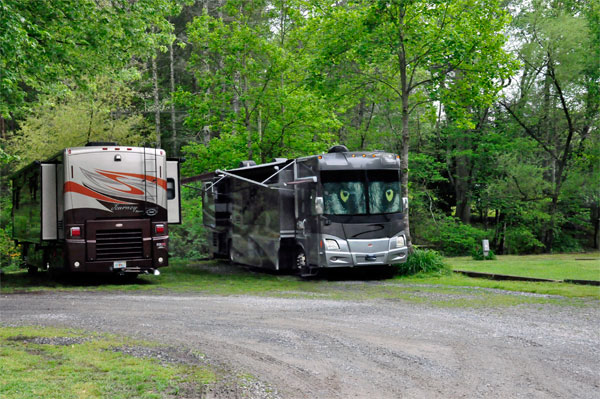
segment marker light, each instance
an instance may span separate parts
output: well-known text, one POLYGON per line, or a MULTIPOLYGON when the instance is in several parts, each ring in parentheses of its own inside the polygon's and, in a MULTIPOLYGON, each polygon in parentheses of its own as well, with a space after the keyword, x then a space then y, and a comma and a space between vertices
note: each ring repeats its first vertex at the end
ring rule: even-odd
POLYGON ((80 237, 81 235, 81 228, 79 227, 71 227, 70 230, 70 236, 73 237, 80 237))
POLYGON ((163 224, 159 224, 155 225, 155 233, 158 234, 164 234, 165 232, 165 225, 163 224))

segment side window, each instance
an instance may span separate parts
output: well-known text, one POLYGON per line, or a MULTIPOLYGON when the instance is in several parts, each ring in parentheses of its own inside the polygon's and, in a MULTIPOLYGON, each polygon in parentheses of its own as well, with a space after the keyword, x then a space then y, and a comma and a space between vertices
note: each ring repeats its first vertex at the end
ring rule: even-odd
POLYGON ((174 199, 176 195, 175 186, 175 182, 173 178, 167 178, 167 199, 170 200, 174 199))

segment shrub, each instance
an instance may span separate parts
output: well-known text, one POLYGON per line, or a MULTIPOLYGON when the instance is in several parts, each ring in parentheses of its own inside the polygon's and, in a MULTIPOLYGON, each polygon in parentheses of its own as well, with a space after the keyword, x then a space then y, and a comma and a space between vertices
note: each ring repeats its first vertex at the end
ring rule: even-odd
POLYGON ((445 274, 449 272, 449 268, 445 263, 440 253, 433 250, 427 250, 415 249, 408 257, 405 263, 396 265, 397 269, 397 274, 402 275, 411 275, 423 273, 426 274, 445 274))
POLYGON ((559 253, 578 252, 582 252, 584 251, 580 241, 567 232, 561 230, 554 239, 552 247, 552 252, 559 253))
POLYGON ((505 234, 505 246, 507 254, 518 254, 516 255, 540 252, 544 247, 543 243, 539 241, 529 229, 523 226, 509 227, 505 234))
POLYGON ((490 249, 487 256, 484 256, 482 247, 480 247, 472 250, 471 254, 472 258, 475 260, 495 260, 496 256, 494 252, 490 249))
POLYGON ((9 233, 6 229, 0 228, 0 268, 17 265, 20 261, 20 253, 19 249, 11 238, 9 233))
POLYGON ((202 205, 198 195, 200 194, 187 189, 182 189, 182 224, 171 226, 169 230, 170 239, 169 251, 173 257, 189 260, 196 260, 207 256, 209 248, 206 233, 202 219, 202 205))
POLYGON ((480 246, 482 240, 488 236, 488 233, 484 230, 468 225, 462 223, 456 219, 449 217, 441 220, 435 225, 430 225, 428 229, 423 234, 425 240, 432 243, 446 256, 463 256, 470 255, 474 249, 480 246))

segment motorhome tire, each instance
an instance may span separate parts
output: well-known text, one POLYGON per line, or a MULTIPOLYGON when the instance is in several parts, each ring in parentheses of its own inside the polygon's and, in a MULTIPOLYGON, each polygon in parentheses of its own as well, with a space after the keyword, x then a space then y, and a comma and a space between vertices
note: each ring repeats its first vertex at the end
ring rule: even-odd
POLYGON ((300 270, 301 272, 307 267, 306 256, 303 250, 299 249, 297 252, 295 260, 296 264, 296 268, 300 270))
POLYGON ((305 252, 301 249, 298 249, 296 257, 296 267, 299 271, 300 276, 304 278, 316 276, 318 274, 317 269, 313 268, 308 264, 305 252))

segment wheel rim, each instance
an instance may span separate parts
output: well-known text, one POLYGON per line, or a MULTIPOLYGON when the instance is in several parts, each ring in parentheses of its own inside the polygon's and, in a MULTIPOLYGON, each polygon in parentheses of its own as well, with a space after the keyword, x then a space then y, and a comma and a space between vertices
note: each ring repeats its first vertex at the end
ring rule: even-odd
POLYGON ((306 267, 306 256, 304 252, 302 251, 300 251, 297 256, 296 259, 296 265, 298 269, 302 269, 306 267))

